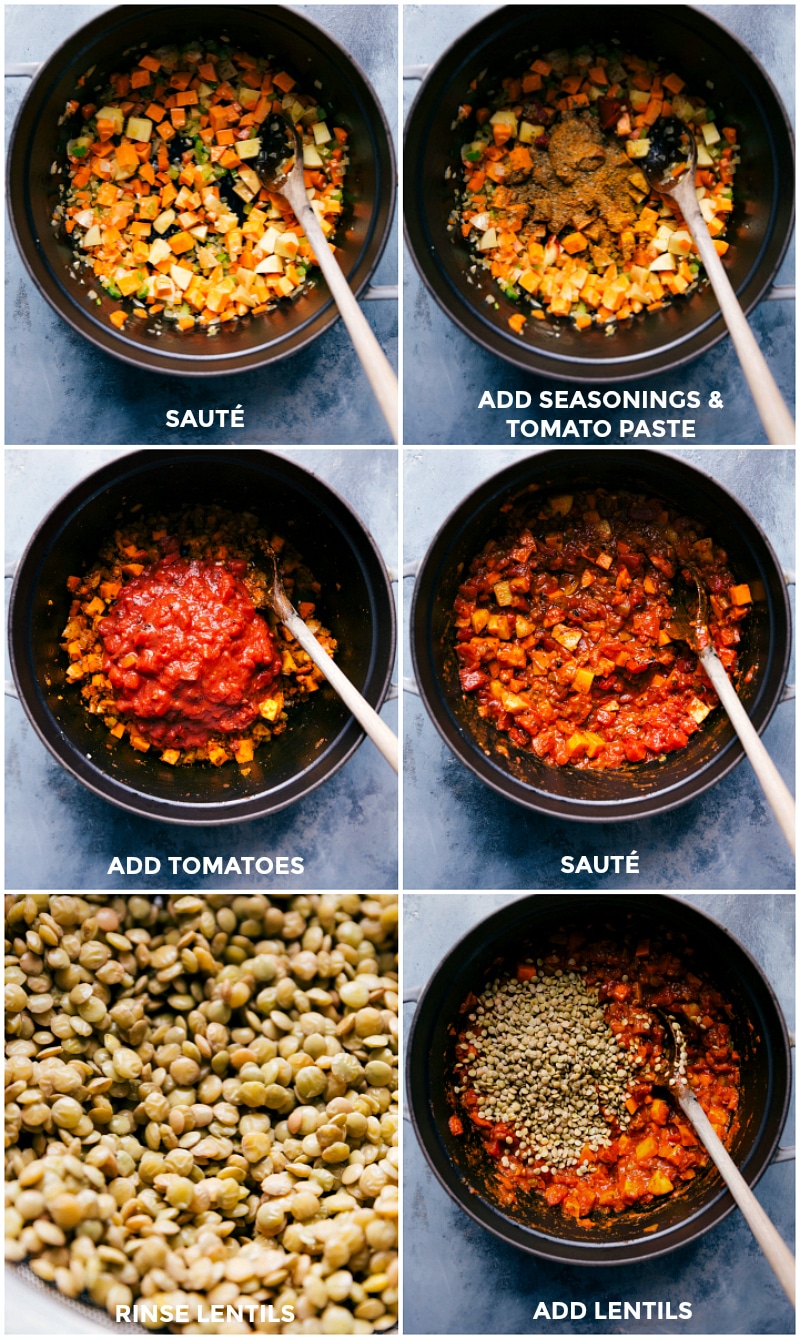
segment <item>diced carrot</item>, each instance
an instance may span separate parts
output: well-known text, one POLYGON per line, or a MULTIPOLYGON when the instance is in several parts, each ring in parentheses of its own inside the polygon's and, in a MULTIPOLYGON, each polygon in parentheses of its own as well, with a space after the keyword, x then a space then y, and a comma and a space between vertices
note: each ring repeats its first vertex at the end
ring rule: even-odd
POLYGON ((508 323, 511 328, 518 334, 522 332, 526 319, 524 314, 520 313, 516 313, 509 318, 508 323))
POLYGON ((197 105, 199 100, 196 90, 189 90, 185 92, 179 92, 177 96, 177 102, 178 106, 190 106, 197 105))
POLYGON ((235 136, 233 130, 229 129, 217 131, 215 138, 218 145, 226 146, 235 143, 235 136))
POLYGON ((562 244, 563 249, 570 255, 575 254, 585 249, 588 245, 588 239, 581 233, 576 231, 569 234, 563 239, 562 244))
POLYGON ((551 72, 552 66, 542 59, 537 59, 531 64, 531 69, 546 78, 551 72))
POLYGON ((151 77, 147 70, 142 69, 138 69, 133 71, 130 77, 130 86, 135 89, 147 86, 152 83, 151 77))
POLYGON ((295 85, 296 81, 285 72, 281 72, 273 77, 273 84, 284 93, 288 93, 295 85))
POLYGON ((512 136, 512 127, 503 123, 499 123, 492 126, 494 143, 497 147, 501 147, 509 141, 512 136))
POLYGON ((151 102, 146 109, 145 116, 154 121, 157 125, 163 119, 166 114, 166 109, 155 102, 151 102))
POLYGON ((678 75, 673 72, 666 76, 663 80, 663 86, 670 92, 677 95, 682 91, 685 86, 685 82, 678 75))
POLYGON ((127 314, 124 310, 118 309, 110 314, 109 318, 110 322, 118 328, 121 329, 127 320, 127 314))
POLYGON ((175 254, 181 254, 192 249, 195 244, 195 239, 189 234, 185 232, 179 232, 168 239, 169 246, 175 254))
POLYGON ((175 107, 170 111, 170 116, 173 127, 177 129, 182 128, 186 125, 187 118, 185 110, 181 107, 175 107))
POLYGON ((561 82, 561 87, 564 92, 568 94, 573 94, 577 93, 582 81, 581 74, 569 75, 564 77, 561 82))
POLYGON ((527 94, 531 92, 538 91, 542 86, 542 76, 535 72, 530 72, 523 76, 522 83, 522 89, 523 93, 527 94))
POLYGON ((216 68, 212 62, 206 62, 198 66, 198 73, 205 82, 217 82, 218 77, 216 68))
POLYGON ((135 147, 130 142, 123 142, 116 147, 115 154, 118 165, 123 170, 127 170, 131 168, 138 168, 139 160, 135 147))
POLYGON ((190 85, 192 78, 191 72, 187 71, 181 71, 173 74, 170 79, 170 87, 179 91, 185 91, 190 85))
POLYGON ((266 95, 262 95, 252 114, 254 124, 261 124, 266 118, 269 113, 270 101, 266 95))

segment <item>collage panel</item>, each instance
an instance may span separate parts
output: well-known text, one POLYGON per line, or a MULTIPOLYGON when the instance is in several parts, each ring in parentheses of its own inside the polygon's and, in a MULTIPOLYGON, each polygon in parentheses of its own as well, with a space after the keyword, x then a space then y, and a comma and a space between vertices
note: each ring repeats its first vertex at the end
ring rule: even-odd
POLYGON ((794 724, 791 610, 795 535, 794 451, 513 451, 405 451, 405 570, 415 572, 405 650, 414 674, 405 698, 404 883, 405 888, 794 888, 793 827, 794 724), (673 622, 686 602, 696 613, 701 597, 710 605, 714 640, 781 777, 764 792, 692 649, 692 631, 673 622), (678 571, 694 572, 695 590, 678 571))
POLYGON ((785 1161, 794 1126, 787 1027, 792 1028, 795 994, 795 896, 783 894, 582 895, 489 893, 462 895, 406 893, 403 910, 407 1054, 406 1101, 412 1126, 404 1146, 404 1331, 416 1334, 634 1334, 644 1333, 764 1334, 793 1332, 794 1315, 777 1279, 793 1290, 794 1174, 785 1161), (758 1180, 758 1199, 778 1233, 769 1264, 709 1163, 683 1102, 680 1063, 710 1114, 710 1122, 750 1181, 758 1180), (678 1063, 666 1036, 678 1016, 686 1060, 678 1063), (597 1092, 605 1119, 594 1127, 597 1092))
POLYGON ((13 238, 7 249, 6 376, 6 441, 12 444, 379 444, 396 440, 397 262, 396 175, 398 11, 395 5, 204 6, 160 5, 142 14, 111 6, 15 4, 6 11, 7 109, 9 113, 9 209, 13 238), (361 304, 352 303, 354 337, 366 374, 316 262, 326 239, 335 237, 337 258, 361 304), (288 115, 302 133, 305 222, 299 226, 283 190, 283 163, 290 155, 288 115), (317 217, 323 231, 315 253, 304 234, 317 217))
POLYGON ((15 692, 6 713, 6 887, 50 889, 57 886, 105 888, 397 888, 397 780, 391 767, 279 617, 268 575, 270 555, 299 614, 299 636, 312 631, 373 709, 383 709, 383 727, 394 738, 395 594, 388 569, 397 549, 397 457, 393 450, 263 452, 255 450, 50 451, 6 450, 6 544, 16 570, 10 605, 10 643, 15 692))
POLYGON ((793 222, 793 155, 795 11, 792 5, 666 6, 640 24, 628 5, 548 5, 524 6, 424 4, 404 6, 405 140, 405 442, 431 445, 563 442, 567 445, 793 444, 795 353, 793 222), (696 192, 687 175, 673 176, 694 152, 696 192))
POLYGON ((5 1333, 34 1334, 366 1334, 396 1331, 398 1304, 398 893, 336 893, 291 898, 222 894, 6 894, 6 1238, 5 1333))

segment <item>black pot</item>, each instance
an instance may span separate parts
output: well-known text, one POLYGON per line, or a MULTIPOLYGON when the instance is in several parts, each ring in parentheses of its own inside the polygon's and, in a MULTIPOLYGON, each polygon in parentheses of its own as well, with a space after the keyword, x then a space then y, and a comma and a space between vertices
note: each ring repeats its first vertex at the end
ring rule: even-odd
POLYGON ((465 568, 502 524, 501 505, 531 485, 569 491, 600 486, 646 491, 671 503, 700 523, 727 552, 738 581, 749 582, 754 599, 740 649, 744 668, 753 670, 751 681, 741 687, 740 696, 756 729, 763 731, 781 697, 788 668, 791 638, 791 619, 785 579, 768 539, 748 511, 722 485, 681 459, 649 451, 548 450, 511 465, 482 484, 457 507, 438 532, 419 570, 411 610, 411 649, 416 681, 425 706, 441 736, 462 763, 500 794, 531 809, 556 817, 601 822, 643 817, 670 809, 698 796, 725 776, 745 755, 737 736, 723 710, 713 712, 685 749, 668 755, 664 762, 607 772, 554 767, 509 745, 509 758, 496 752, 497 733, 479 718, 474 703, 462 693, 453 645, 453 604, 465 568))
POLYGON ((448 1128, 456 1035, 460 1007, 471 990, 478 993, 499 957, 519 955, 520 945, 566 925, 587 930, 639 926, 645 937, 662 925, 695 948, 698 965, 735 1009, 731 1033, 742 1058, 739 1130, 729 1151, 749 1185, 755 1184, 775 1154, 789 1105, 791 1073, 788 1033, 777 999, 759 966, 727 930, 687 903, 662 895, 537 895, 515 900, 478 924, 449 951, 424 989, 416 1009, 407 1042, 406 1087, 410 1115, 425 1157, 441 1185, 469 1217, 506 1243, 547 1259, 575 1265, 615 1265, 651 1259, 691 1242, 720 1223, 736 1205, 713 1168, 689 1183, 682 1192, 643 1211, 614 1215, 590 1227, 578 1226, 532 1194, 512 1214, 492 1199, 491 1160, 472 1136, 453 1137, 448 1128))
POLYGON ((158 337, 147 322, 129 321, 122 332, 109 323, 109 314, 119 306, 98 287, 100 307, 88 298, 91 282, 75 283, 68 237, 52 228, 51 216, 58 199, 60 176, 51 174, 52 163, 62 155, 71 131, 58 125, 67 101, 76 94, 78 78, 93 66, 92 84, 100 82, 123 62, 126 49, 145 42, 150 47, 194 38, 227 36, 246 50, 269 53, 284 61, 300 82, 323 85, 321 95, 350 134, 346 193, 355 200, 343 218, 340 263, 355 294, 364 290, 380 259, 393 218, 396 181, 394 154, 386 120, 373 89, 356 63, 332 37, 298 12, 279 6, 183 5, 123 5, 101 15, 77 31, 42 65, 21 107, 8 152, 8 202, 14 236, 26 266, 47 302, 77 331, 97 347, 138 367, 187 376, 221 375, 256 368, 299 351, 334 324, 339 314, 321 274, 307 294, 263 317, 247 317, 226 327, 212 340, 200 327, 184 334, 169 327, 158 337))
POLYGON ((140 504, 144 510, 180 508, 184 503, 211 503, 238 511, 251 510, 295 545, 323 587, 319 616, 340 642, 336 661, 376 710, 385 700, 393 664, 395 641, 394 601, 385 566, 372 538, 350 507, 328 486, 289 460, 257 450, 146 450, 124 456, 98 470, 69 491, 42 522, 21 559, 11 593, 8 632, 12 670, 19 697, 37 734, 62 767, 96 794, 140 816, 187 825, 223 824, 264 816, 299 800, 336 773, 364 739, 363 731, 327 683, 294 712, 286 731, 257 752, 246 777, 238 767, 171 767, 154 756, 137 754, 125 741, 114 740, 100 721, 84 712, 79 693, 66 682, 67 659, 59 649, 70 603, 66 577, 88 570, 121 514, 140 504))
POLYGON ((448 220, 453 207, 455 178, 444 179, 448 166, 460 170, 460 150, 466 134, 455 123, 458 106, 468 100, 469 83, 485 70, 498 75, 508 74, 519 51, 537 43, 542 52, 579 43, 620 41, 637 55, 659 57, 686 80, 687 89, 703 93, 710 78, 720 122, 740 130, 741 160, 735 179, 735 203, 725 264, 744 311, 750 312, 772 284, 792 232, 794 188, 793 141, 786 113, 765 70, 737 39, 707 14, 686 5, 638 6, 581 4, 501 7, 468 29, 440 58, 428 74, 409 113, 405 137, 405 227, 407 241, 422 279, 446 314, 482 347, 524 370, 568 381, 625 381, 670 370, 703 353, 725 336, 726 329, 710 285, 656 313, 643 313, 608 337, 601 326, 579 332, 565 321, 529 321, 522 336, 512 333, 507 320, 519 307, 504 296, 488 274, 469 274, 475 258, 457 228, 448 233, 448 220), (499 310, 484 300, 491 291, 499 310))

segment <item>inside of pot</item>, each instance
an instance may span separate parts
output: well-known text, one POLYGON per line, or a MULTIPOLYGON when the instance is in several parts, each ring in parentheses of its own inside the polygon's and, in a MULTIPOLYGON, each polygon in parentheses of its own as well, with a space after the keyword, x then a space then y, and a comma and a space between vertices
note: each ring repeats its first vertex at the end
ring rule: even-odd
POLYGON ((110 783, 116 794, 133 791, 147 801, 235 808, 253 797, 271 794, 275 808, 344 759, 360 736, 359 728, 328 684, 291 709, 286 730, 260 747, 246 769, 234 764, 173 767, 160 761, 158 749, 139 755, 125 739, 115 740, 100 719, 84 712, 79 690, 64 679, 69 660, 59 648, 70 602, 65 578, 89 570, 119 518, 138 506, 145 512, 179 510, 187 503, 211 504, 253 513, 294 545, 323 587, 318 616, 338 640, 337 662, 373 704, 381 700, 391 667, 392 613, 383 571, 368 536, 340 501, 304 471, 269 456, 253 464, 207 452, 123 472, 112 484, 78 500, 51 521, 38 552, 38 572, 32 573, 25 617, 24 658, 17 668, 27 679, 39 726, 68 765, 104 791, 110 783))
POLYGON ((607 327, 594 325, 580 332, 569 320, 528 321, 521 336, 510 331, 508 319, 524 307, 506 297, 487 271, 475 266, 475 256, 458 228, 449 228, 466 129, 458 121, 459 106, 476 98, 471 81, 486 89, 517 69, 528 50, 543 55, 554 49, 613 44, 644 58, 656 58, 712 102, 720 123, 737 127, 741 158, 734 184, 734 208, 725 263, 730 279, 746 307, 757 299, 780 260, 791 229, 792 150, 785 117, 774 91, 749 53, 711 19, 686 5, 634 11, 617 6, 549 6, 531 10, 506 7, 475 26, 445 55, 418 100, 408 132, 407 172, 410 182, 407 213, 409 237, 417 261, 439 301, 468 333, 511 361, 559 376, 619 379, 673 364, 711 343, 724 333, 713 293, 708 285, 656 312, 643 312, 621 324, 611 337, 607 327))
POLYGON ((430 1030, 430 1077, 425 1100, 452 1186, 475 1210, 475 1216, 497 1232, 511 1231, 518 1243, 546 1253, 548 1239, 577 1245, 584 1260, 604 1247, 653 1246, 654 1253, 689 1237, 702 1217, 726 1192, 713 1164, 683 1185, 681 1190, 640 1209, 592 1216, 577 1223, 535 1193, 520 1193, 512 1209, 501 1203, 495 1178, 496 1163, 483 1148, 475 1130, 464 1121, 465 1135, 454 1137, 447 1125, 454 1108, 446 1093, 451 1089, 460 1009, 470 990, 478 994, 501 962, 516 964, 524 947, 545 945, 553 932, 579 929, 589 942, 630 931, 643 937, 669 934, 677 951, 688 945, 698 973, 706 978, 732 1007, 731 1027, 734 1044, 741 1058, 741 1089, 737 1128, 728 1151, 745 1174, 768 1131, 776 1138, 780 1131, 770 1127, 780 1101, 775 1082, 780 1063, 775 1019, 770 1017, 771 1001, 756 967, 722 931, 697 913, 676 911, 663 918, 642 905, 647 899, 638 899, 635 912, 618 905, 627 899, 615 898, 615 904, 594 913, 588 905, 575 912, 562 898, 562 913, 525 904, 523 912, 509 913, 505 927, 494 930, 490 922, 481 941, 471 935, 460 963, 440 986, 436 1003, 438 1018, 430 1030))
POLYGON ((352 280, 363 283, 379 257, 391 215, 391 157, 385 127, 372 91, 355 66, 343 60, 340 47, 301 15, 279 7, 256 9, 207 5, 192 8, 190 25, 186 10, 179 7, 126 7, 108 12, 81 32, 83 40, 71 39, 35 85, 22 111, 10 167, 11 202, 24 250, 29 227, 37 238, 37 253, 27 255, 56 305, 79 309, 72 314, 104 342, 122 342, 135 357, 137 349, 161 360, 203 360, 220 372, 235 370, 235 358, 258 350, 270 355, 293 351, 337 317, 325 283, 316 271, 313 284, 295 301, 281 303, 265 317, 248 316, 223 325, 213 338, 199 326, 183 334, 166 321, 159 335, 148 321, 129 321, 120 333, 109 323, 109 315, 119 307, 100 286, 92 284, 90 271, 74 271, 74 255, 64 231, 54 229, 51 219, 63 177, 51 170, 55 160, 65 161, 64 150, 73 123, 58 126, 67 100, 77 95, 86 98, 76 82, 91 69, 85 88, 99 93, 108 75, 134 60, 134 49, 224 36, 245 51, 271 55, 286 66, 303 88, 319 89, 321 99, 348 133, 349 164, 345 184, 345 211, 337 238, 342 267, 352 280), (89 290, 99 293, 100 306, 88 298, 89 290))
MULTIPOLYGON (((485 779, 495 776, 501 790, 504 778, 512 778, 522 793, 572 802, 602 805, 639 798, 664 797, 718 763, 722 755, 736 743, 736 735, 721 706, 714 709, 684 749, 667 755, 663 761, 638 764, 604 772, 549 765, 531 752, 521 750, 479 716, 473 696, 461 692, 454 646, 454 599, 472 559, 502 527, 501 507, 528 487, 522 469, 517 484, 492 490, 489 484, 479 505, 450 531, 438 567, 438 578, 427 614, 427 652, 431 657, 440 703, 464 757, 477 765, 485 779), (498 742, 508 747, 508 757, 497 751, 498 742)), ((783 662, 788 634, 783 615, 783 592, 776 588, 781 575, 774 570, 757 527, 743 509, 724 506, 725 497, 713 481, 693 472, 689 493, 685 466, 665 458, 596 453, 573 463, 562 460, 541 472, 532 464, 530 477, 544 493, 605 486, 613 490, 641 491, 670 503, 705 527, 706 533, 724 547, 737 581, 748 582, 754 599, 739 648, 741 672, 740 696, 756 723, 767 709, 775 660, 783 662)))

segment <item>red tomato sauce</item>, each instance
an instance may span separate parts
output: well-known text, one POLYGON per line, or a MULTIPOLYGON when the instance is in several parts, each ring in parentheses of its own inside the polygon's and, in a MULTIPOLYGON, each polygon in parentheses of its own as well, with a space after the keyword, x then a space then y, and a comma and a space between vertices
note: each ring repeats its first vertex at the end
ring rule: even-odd
POLYGON ((462 690, 475 701, 478 713, 518 747, 553 765, 608 770, 659 759, 684 747, 719 700, 687 643, 670 634, 681 570, 690 562, 708 593, 710 637, 729 676, 736 681, 741 623, 748 615, 751 597, 748 585, 735 583, 724 551, 702 533, 702 528, 658 498, 600 490, 535 499, 509 508, 502 537, 490 541, 472 562, 455 602, 455 646, 462 690))
MULTIPOLYGON (((731 1007, 699 972, 690 948, 662 939, 591 940, 582 932, 553 935, 537 956, 522 949, 516 962, 504 964, 505 971, 523 982, 538 973, 550 976, 559 971, 580 971, 584 984, 596 990, 610 1030, 624 1042, 637 1075, 629 1085, 626 1105, 631 1118, 625 1130, 609 1122, 610 1145, 593 1150, 585 1145, 575 1165, 543 1173, 544 1159, 523 1161, 519 1156, 520 1137, 513 1123, 485 1121, 478 1112, 477 1090, 466 1074, 477 1053, 465 1034, 476 1024, 467 1022, 457 1027, 455 1081, 462 1089, 449 1095, 456 1112, 448 1124, 452 1135, 477 1138, 492 1162, 492 1181, 501 1204, 512 1208, 521 1193, 539 1193, 550 1206, 586 1225, 625 1210, 646 1208, 657 1200, 675 1194, 711 1164, 708 1155, 675 1101, 671 1101, 656 1072, 664 1041, 664 1028, 648 1010, 662 1008, 679 1021, 687 1046, 687 1081, 724 1144, 729 1145, 736 1130, 740 1088, 740 1057, 731 1038, 731 1007)), ((470 993, 460 1010, 463 1016, 471 1015, 479 998, 470 993)))
POLYGON ((98 630, 104 647, 103 669, 113 686, 117 712, 135 721, 143 737, 156 745, 189 748, 205 745, 213 734, 233 734, 246 728, 259 716, 259 702, 281 671, 281 659, 268 623, 257 611, 242 579, 248 565, 240 559, 217 564, 183 559, 175 552, 150 565, 125 585, 98 630))

